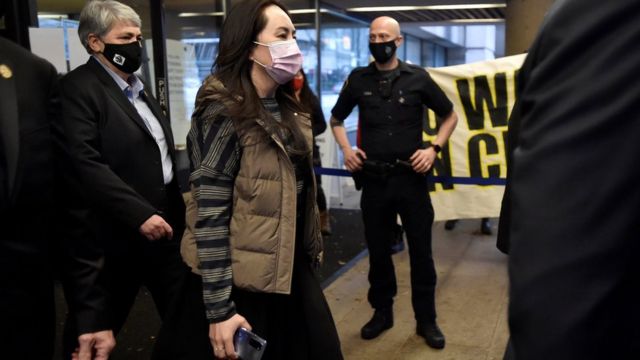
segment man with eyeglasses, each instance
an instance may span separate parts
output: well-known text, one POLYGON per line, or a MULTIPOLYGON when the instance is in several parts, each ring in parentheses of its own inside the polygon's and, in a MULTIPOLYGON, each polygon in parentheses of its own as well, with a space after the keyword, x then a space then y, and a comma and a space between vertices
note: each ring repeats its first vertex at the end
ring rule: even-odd
POLYGON ((393 326, 392 304, 397 288, 389 241, 393 236, 396 214, 400 215, 408 240, 411 269, 412 303, 417 323, 416 331, 432 348, 441 349, 445 344, 445 339, 436 322, 435 298, 436 274, 431 252, 431 226, 434 216, 425 176, 431 169, 438 153, 448 140, 458 121, 451 102, 423 68, 402 62, 397 58, 396 50, 403 40, 398 22, 391 17, 379 17, 372 22, 370 28, 370 51, 375 60, 369 66, 355 69, 349 76, 332 111, 331 124, 334 135, 343 152, 345 167, 356 176, 362 188, 361 206, 370 261, 368 299, 375 311, 373 318, 361 330, 362 339, 372 339, 393 326), (347 137, 343 122, 357 104, 360 112, 360 148, 353 149, 347 137), (431 109, 440 117, 438 134, 433 142, 425 147, 422 140, 422 128, 426 107, 431 109))

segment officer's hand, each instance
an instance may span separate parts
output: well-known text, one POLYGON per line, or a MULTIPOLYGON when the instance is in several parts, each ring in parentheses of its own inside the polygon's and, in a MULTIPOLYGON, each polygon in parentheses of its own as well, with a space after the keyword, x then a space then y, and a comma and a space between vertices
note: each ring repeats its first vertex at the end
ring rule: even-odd
POLYGON ((436 151, 431 147, 425 149, 420 149, 415 152, 409 159, 413 168, 415 172, 423 174, 430 170, 436 157, 436 151))
POLYGON ((363 161, 367 158, 365 152, 360 149, 354 150, 350 148, 343 148, 344 158, 344 163, 348 171, 353 172, 358 171, 362 169, 363 161))
POLYGON ((173 231, 171 227, 161 216, 157 215, 153 215, 145 221, 139 228, 140 233, 146 237, 150 241, 166 238, 171 239, 173 235, 173 231))

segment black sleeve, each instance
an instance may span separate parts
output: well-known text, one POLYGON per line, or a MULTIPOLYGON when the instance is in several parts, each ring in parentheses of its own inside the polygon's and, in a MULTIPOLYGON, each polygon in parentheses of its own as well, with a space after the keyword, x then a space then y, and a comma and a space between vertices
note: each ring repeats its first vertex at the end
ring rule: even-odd
POLYGON ((83 207, 81 198, 76 194, 66 192, 67 197, 64 204, 65 208, 64 217, 58 224, 64 227, 61 256, 61 277, 65 298, 74 322, 79 334, 90 333, 109 329, 111 325, 106 303, 107 293, 103 271, 104 265, 104 253, 100 245, 94 243, 95 237, 85 228, 77 226, 77 222, 83 220, 86 216, 86 211, 83 207))
POLYGON ((357 104, 356 98, 353 96, 352 83, 352 73, 345 82, 341 91, 338 99, 335 105, 332 110, 332 114, 337 120, 344 121, 349 115, 353 109, 357 104))
POLYGON ((446 117, 453 109, 453 105, 442 90, 425 70, 424 74, 426 77, 422 89, 422 98, 423 104, 436 113, 440 117, 446 117))
MULTIPOLYGON (((638 244, 640 197, 638 155, 640 151, 638 114, 640 101, 640 83, 637 69, 640 62, 640 49, 637 45, 640 1, 565 0, 556 2, 557 6, 543 26, 527 57, 535 61, 521 71, 528 76, 519 96, 517 143, 508 145, 512 151, 510 179, 511 189, 511 242, 509 266, 510 284, 510 322, 514 347, 519 359, 591 359, 606 358, 604 346, 637 331, 640 316, 637 311, 637 278, 640 273, 638 244)), ((632 341, 616 343, 614 359, 637 358, 638 344, 632 341)))
POLYGON ((81 225, 86 222, 87 210, 87 201, 82 194, 77 175, 72 166, 68 143, 67 135, 63 128, 57 80, 52 89, 50 112, 52 119, 52 131, 54 139, 56 179, 55 188, 55 198, 58 210, 54 216, 56 224, 55 229, 59 239, 56 250, 61 255, 58 259, 64 293, 72 318, 79 334, 89 333, 109 329, 110 325, 106 303, 107 293, 102 275, 102 269, 104 265, 104 254, 100 246, 94 243, 95 237, 86 226, 81 225))
POLYGON ((312 122, 312 132, 314 137, 315 137, 323 133, 327 129, 327 125, 321 105, 317 98, 315 102, 314 102, 311 116, 312 122))

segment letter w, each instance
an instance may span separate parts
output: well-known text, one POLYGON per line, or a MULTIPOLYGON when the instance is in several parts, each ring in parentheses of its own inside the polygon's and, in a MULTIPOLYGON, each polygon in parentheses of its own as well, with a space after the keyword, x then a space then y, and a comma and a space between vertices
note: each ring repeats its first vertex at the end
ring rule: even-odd
POLYGON ((469 130, 479 130, 484 128, 485 112, 485 105, 486 107, 493 127, 506 126, 508 119, 507 94, 507 86, 506 73, 497 73, 495 76, 495 102, 489 83, 487 76, 476 76, 473 80, 475 84, 475 94, 473 103, 471 97, 469 79, 460 79, 456 81, 461 102, 463 106, 468 124, 469 130))

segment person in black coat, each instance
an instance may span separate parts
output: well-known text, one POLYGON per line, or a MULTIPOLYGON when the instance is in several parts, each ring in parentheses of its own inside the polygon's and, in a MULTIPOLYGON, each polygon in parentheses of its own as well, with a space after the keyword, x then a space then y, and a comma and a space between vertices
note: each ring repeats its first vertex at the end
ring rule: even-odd
MULTIPOLYGON (((55 256, 64 247, 64 253, 69 254, 66 241, 62 241, 62 227, 59 204, 66 199, 59 196, 60 175, 59 166, 64 152, 60 144, 60 104, 57 72, 51 64, 8 40, 0 38, 0 144, 0 227, 3 233, 0 237, 0 334, 0 352, 8 358, 47 359, 52 358, 55 322, 53 287, 54 266, 61 262, 55 256)), ((114 345, 113 334, 108 331, 80 331, 78 355, 94 352, 105 359, 114 345)), ((73 268, 85 279, 95 277, 99 270, 98 263, 99 259, 76 255, 65 259, 63 269, 73 268)), ((99 288, 77 288, 99 298, 99 288)), ((76 307, 87 305, 69 298, 69 303, 76 307)), ((86 308, 85 313, 95 315, 94 309, 86 308)))
MULTIPOLYGON (((182 261, 179 251, 179 243, 184 227, 184 205, 178 185, 173 136, 170 126, 159 105, 142 82, 134 73, 141 66, 141 24, 139 16, 128 6, 116 1, 90 1, 81 12, 78 32, 81 41, 91 56, 87 63, 75 69, 61 79, 61 91, 64 131, 71 164, 71 182, 75 184, 77 203, 71 208, 77 216, 70 231, 85 243, 84 251, 102 253, 104 257, 100 277, 95 281, 104 286, 107 294, 106 311, 99 317, 88 316, 80 309, 71 309, 65 332, 65 354, 73 350, 75 333, 91 329, 108 328, 118 333, 124 323, 142 284, 150 291, 164 327, 177 313, 177 305, 189 291, 183 288, 189 269, 182 261)), ((165 334, 168 343, 183 346, 178 334, 165 334)), ((67 293, 78 296, 74 288, 67 288, 67 293)), ((160 357, 173 358, 164 350, 160 357)), ((206 345, 206 332, 202 338, 206 345)), ((159 338, 156 344, 164 342, 159 338)))
POLYGON ((54 326, 54 307, 51 251, 54 245, 55 235, 49 232, 52 227, 54 168, 53 164, 54 144, 52 133, 52 125, 58 113, 57 74, 53 66, 6 39, 0 38, 0 129, 0 227, 3 231, 0 240, 0 351, 7 356, 20 356, 43 359, 51 358, 53 348, 54 326))
POLYGON ((501 219, 500 238, 502 248, 509 247, 511 357, 517 360, 592 359, 638 359, 640 355, 640 290, 640 243, 637 238, 640 233, 640 197, 638 157, 640 153, 640 80, 638 74, 640 29, 636 20, 640 17, 640 2, 634 1, 565 0, 556 2, 546 18, 521 70, 519 81, 519 99, 510 123, 510 161, 509 186, 501 219))

